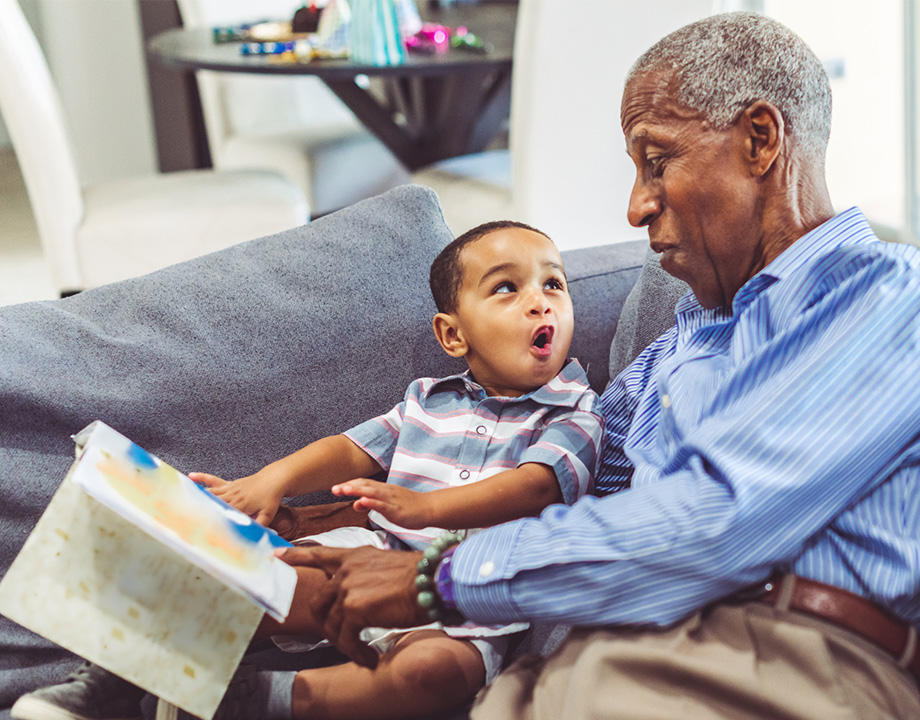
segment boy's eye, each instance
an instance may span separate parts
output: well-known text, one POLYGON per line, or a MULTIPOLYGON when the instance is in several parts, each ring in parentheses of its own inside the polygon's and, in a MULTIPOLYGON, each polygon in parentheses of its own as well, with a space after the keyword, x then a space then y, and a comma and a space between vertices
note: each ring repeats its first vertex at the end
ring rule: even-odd
POLYGON ((502 282, 493 289, 493 293, 511 293, 516 290, 515 286, 510 282, 502 282))
POLYGON ((564 284, 560 279, 552 278, 554 279, 547 280, 544 284, 544 289, 559 290, 564 290, 564 284))

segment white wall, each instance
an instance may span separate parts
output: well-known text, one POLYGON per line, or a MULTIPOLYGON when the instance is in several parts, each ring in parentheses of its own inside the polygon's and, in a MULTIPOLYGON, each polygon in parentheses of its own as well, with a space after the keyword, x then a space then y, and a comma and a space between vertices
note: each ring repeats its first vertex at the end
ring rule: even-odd
MULTIPOLYGON (((135 0, 19 0, 42 46, 59 90, 81 178, 85 183, 156 172, 155 142, 144 61, 138 8, 135 0)), ((9 138, 5 127, 0 127, 0 143, 9 138)))
POLYGON ((861 0, 764 0, 764 10, 799 34, 812 48, 821 60, 839 70, 838 74, 831 73, 833 100, 833 119, 827 158, 828 185, 836 210, 841 211, 858 204, 872 222, 896 229, 903 224, 905 195, 905 125, 903 14, 903 0, 878 0, 868 5, 861 0))

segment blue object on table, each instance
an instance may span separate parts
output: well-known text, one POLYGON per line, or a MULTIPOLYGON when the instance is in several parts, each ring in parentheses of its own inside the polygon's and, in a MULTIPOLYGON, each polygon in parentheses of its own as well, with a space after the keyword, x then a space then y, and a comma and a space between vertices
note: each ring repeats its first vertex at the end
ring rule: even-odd
POLYGON ((285 42, 268 41, 264 42, 249 42, 240 44, 240 53, 244 55, 270 55, 281 54, 287 52, 293 52, 294 48, 294 42, 285 42))
POLYGON ((406 46, 399 27, 398 17, 394 0, 356 0, 352 3, 351 34, 351 49, 350 53, 352 61, 379 66, 403 64, 407 57, 406 46))

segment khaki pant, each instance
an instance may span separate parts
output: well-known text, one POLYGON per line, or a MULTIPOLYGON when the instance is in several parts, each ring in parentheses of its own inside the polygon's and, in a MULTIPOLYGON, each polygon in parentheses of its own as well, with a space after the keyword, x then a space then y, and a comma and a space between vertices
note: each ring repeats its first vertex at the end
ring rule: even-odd
POLYGON ((847 631, 800 614, 782 611, 761 603, 719 604, 667 630, 577 629, 550 658, 524 657, 501 674, 477 701, 470 716, 474 720, 648 720, 746 719, 781 720, 872 720, 878 718, 920 720, 920 694, 915 680, 884 652, 847 631))

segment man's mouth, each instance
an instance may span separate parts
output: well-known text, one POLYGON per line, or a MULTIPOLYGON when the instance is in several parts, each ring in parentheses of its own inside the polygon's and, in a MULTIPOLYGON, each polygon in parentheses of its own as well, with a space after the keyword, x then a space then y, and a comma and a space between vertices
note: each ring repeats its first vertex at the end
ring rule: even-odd
POLYGON ((661 254, 676 247, 675 245, 660 241, 656 240, 650 240, 650 246, 653 252, 657 254, 661 254))
POLYGON ((538 356, 545 356, 550 354, 552 350, 552 341, 555 329, 551 326, 542 326, 534 333, 531 346, 538 356))

